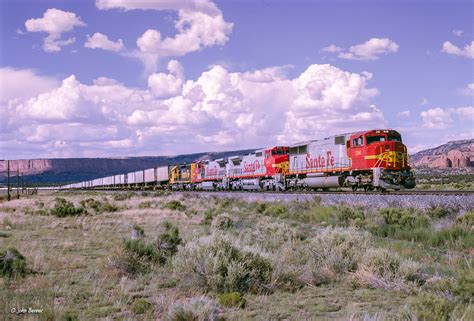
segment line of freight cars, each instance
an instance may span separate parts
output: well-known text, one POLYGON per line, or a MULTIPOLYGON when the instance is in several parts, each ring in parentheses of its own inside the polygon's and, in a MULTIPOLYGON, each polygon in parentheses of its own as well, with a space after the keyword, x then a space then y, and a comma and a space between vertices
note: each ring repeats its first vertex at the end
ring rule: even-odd
POLYGON ((67 185, 62 188, 82 189, 93 188, 136 188, 140 187, 167 188, 178 190, 276 190, 299 189, 323 189, 343 187, 350 187, 354 190, 361 188, 368 190, 377 189, 382 190, 389 189, 414 188, 415 179, 409 163, 407 150, 399 133, 393 130, 369 130, 361 132, 350 133, 331 136, 324 139, 302 142, 288 146, 276 146, 258 150, 247 155, 236 155, 225 159, 203 160, 187 164, 158 167, 67 185))

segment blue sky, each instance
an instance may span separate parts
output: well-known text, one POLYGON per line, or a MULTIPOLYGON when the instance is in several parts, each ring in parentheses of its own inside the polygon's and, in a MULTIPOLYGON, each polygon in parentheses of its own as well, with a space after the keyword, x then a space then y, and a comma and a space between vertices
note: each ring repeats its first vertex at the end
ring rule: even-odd
POLYGON ((163 2, 120 0, 77 1, 5 1, 1 1, 1 86, 0 107, 2 111, 0 158, 75 157, 154 155, 256 147, 320 138, 336 133, 378 127, 399 129, 412 152, 451 140, 473 137, 474 50, 473 35, 473 2, 467 1, 186 1, 163 2))

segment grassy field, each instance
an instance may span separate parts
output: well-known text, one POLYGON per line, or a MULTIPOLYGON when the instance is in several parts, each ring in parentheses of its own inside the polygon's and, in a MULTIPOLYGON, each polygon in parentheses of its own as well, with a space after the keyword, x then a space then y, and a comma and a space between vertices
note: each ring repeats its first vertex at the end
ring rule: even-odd
POLYGON ((267 320, 271 319, 306 320, 330 319, 347 320, 474 320, 474 273, 472 267, 474 248, 474 213, 451 208, 438 207, 423 211, 412 209, 388 208, 377 210, 346 205, 322 206, 317 197, 310 201, 254 202, 194 194, 171 194, 164 192, 51 192, 0 203, 0 320, 88 320, 92 319, 127 320, 267 320), (11 312, 12 308, 27 310, 21 316, 11 312))

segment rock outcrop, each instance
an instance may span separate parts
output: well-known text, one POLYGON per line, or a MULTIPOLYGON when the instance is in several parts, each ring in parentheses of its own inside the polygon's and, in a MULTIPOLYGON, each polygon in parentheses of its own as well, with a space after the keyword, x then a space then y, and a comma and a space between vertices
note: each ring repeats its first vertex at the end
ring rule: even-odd
MULTIPOLYGON (((173 156, 151 156, 137 157, 115 158, 75 158, 53 159, 10 160, 10 175, 15 176, 18 172, 27 179, 28 182, 43 183, 57 183, 70 182, 93 179, 95 178, 140 170, 160 166, 174 164, 188 163, 203 159, 213 159, 226 157, 237 154, 246 154, 254 151, 254 149, 236 151, 192 154, 173 156)), ((5 182, 7 174, 7 160, 0 160, 0 182, 5 182)))
POLYGON ((453 141, 435 148, 422 151, 410 156, 411 163, 413 167, 421 167, 445 169, 448 168, 465 168, 474 166, 474 139, 469 140, 453 141))

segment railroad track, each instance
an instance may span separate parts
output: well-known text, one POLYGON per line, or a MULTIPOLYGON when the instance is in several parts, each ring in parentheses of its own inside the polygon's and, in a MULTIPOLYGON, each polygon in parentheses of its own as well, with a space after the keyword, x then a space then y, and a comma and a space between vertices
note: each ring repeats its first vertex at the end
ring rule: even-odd
POLYGON ((178 192, 207 193, 252 193, 275 194, 291 194, 310 195, 329 194, 370 195, 465 195, 474 195, 474 191, 469 190, 467 191, 462 191, 450 190, 446 191, 434 190, 398 191, 349 191, 351 190, 343 191, 345 190, 328 191, 264 191, 237 190, 239 191, 180 191, 178 192))
MULTIPOLYGON (((464 195, 462 196, 474 195, 474 190, 416 190, 394 191, 359 191, 345 190, 323 191, 299 190, 291 191, 293 190, 281 191, 270 191, 262 190, 258 191, 246 190, 231 190, 227 191, 205 190, 194 191, 188 190, 180 190, 176 191, 170 191, 177 193, 199 193, 226 194, 240 194, 244 193, 259 194, 279 194, 286 195, 284 194, 301 195, 341 194, 348 195, 464 195)), ((122 192, 127 191, 154 191, 149 188, 136 189, 122 188, 118 188, 116 189, 92 189, 76 190, 79 191, 95 191, 93 190, 109 192, 120 191, 122 192)))

